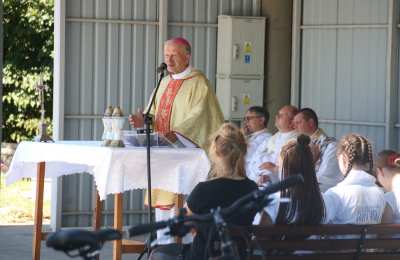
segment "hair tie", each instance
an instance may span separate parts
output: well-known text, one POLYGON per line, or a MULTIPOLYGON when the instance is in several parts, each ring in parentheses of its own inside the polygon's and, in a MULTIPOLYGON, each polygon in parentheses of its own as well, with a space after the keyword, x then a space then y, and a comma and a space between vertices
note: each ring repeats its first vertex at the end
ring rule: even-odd
POLYGON ((396 165, 396 161, 399 157, 398 154, 392 154, 388 156, 387 160, 387 164, 392 167, 395 167, 396 165))
POLYGON ((310 143, 310 137, 309 137, 305 135, 299 135, 297 138, 297 144, 302 147, 305 147, 309 145, 310 143))

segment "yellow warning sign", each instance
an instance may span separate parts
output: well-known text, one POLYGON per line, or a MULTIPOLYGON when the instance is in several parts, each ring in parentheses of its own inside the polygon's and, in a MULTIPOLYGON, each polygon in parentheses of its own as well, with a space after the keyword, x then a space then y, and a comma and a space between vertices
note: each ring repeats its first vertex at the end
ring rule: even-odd
POLYGON ((244 106, 249 106, 250 104, 250 95, 248 94, 244 94, 243 97, 242 101, 244 106))
POLYGON ((252 43, 250 42, 244 42, 244 52, 249 53, 253 52, 252 51, 252 43))

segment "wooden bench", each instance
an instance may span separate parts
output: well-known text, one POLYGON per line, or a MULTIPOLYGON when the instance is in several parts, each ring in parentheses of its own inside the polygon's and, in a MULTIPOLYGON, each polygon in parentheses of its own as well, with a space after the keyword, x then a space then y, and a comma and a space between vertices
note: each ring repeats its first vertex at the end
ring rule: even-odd
POLYGON ((378 225, 324 225, 305 227, 297 226, 255 226, 244 228, 240 228, 236 227, 230 228, 230 234, 236 240, 240 240, 239 247, 247 247, 249 252, 246 259, 308 259, 312 260, 316 259, 331 260, 335 259, 344 260, 353 259, 357 260, 390 259, 400 259, 400 224, 380 224, 378 225), (312 236, 312 238, 306 239, 304 238, 312 236))

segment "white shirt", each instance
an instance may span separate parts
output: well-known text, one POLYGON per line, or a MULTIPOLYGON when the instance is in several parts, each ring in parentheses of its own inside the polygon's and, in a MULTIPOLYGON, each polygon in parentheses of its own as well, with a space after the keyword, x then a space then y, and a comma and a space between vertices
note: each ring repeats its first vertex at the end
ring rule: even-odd
POLYGON ((251 162, 253 161, 253 156, 254 158, 255 153, 259 147, 263 142, 267 142, 271 138, 271 134, 268 132, 266 128, 262 129, 262 130, 255 132, 248 136, 247 140, 247 144, 246 165, 246 171, 248 178, 256 182, 257 182, 258 177, 257 175, 257 179, 254 179, 252 175, 249 175, 250 171, 251 162))
MULTIPOLYGON (((269 195, 269 198, 270 200, 267 206, 265 207, 264 208, 265 213, 269 216, 272 222, 274 225, 278 214, 280 202, 281 202, 280 196, 280 192, 276 192, 274 193, 269 195)), ((255 225, 259 225, 261 221, 261 214, 259 213, 257 213, 254 219, 252 224, 255 225)))
POLYGON ((343 180, 343 176, 340 171, 336 155, 336 142, 333 138, 329 138, 320 128, 311 136, 312 143, 318 145, 320 150, 320 157, 316 163, 316 173, 321 192, 324 192, 330 188, 333 187, 343 180))
MULTIPOLYGON (((265 174, 270 174, 270 172, 266 170, 263 170, 259 168, 261 164, 265 162, 269 162, 273 163, 277 166, 280 152, 283 146, 290 140, 296 138, 297 134, 294 130, 289 132, 278 132, 274 134, 271 138, 265 140, 259 145, 257 149, 252 156, 252 160, 248 163, 247 172, 247 176, 252 180, 257 182, 259 176, 265 174)), ((274 182, 278 181, 278 174, 275 175, 271 175, 271 181, 274 182), (276 178, 272 177, 275 176, 276 178)))
POLYGON ((268 140, 271 136, 271 135, 265 127, 264 129, 260 130, 249 135, 248 134, 247 141, 248 145, 247 146, 247 155, 250 155, 250 157, 252 156, 259 146, 262 143, 266 140, 268 140))
MULTIPOLYGON (((171 74, 172 79, 177 80, 185 78, 185 77, 191 73, 192 69, 193 68, 189 65, 185 70, 180 73, 176 74, 171 74)), ((182 143, 177 143, 178 146, 182 145, 184 146, 188 144, 186 142, 184 145, 180 137, 178 140, 182 143)), ((149 111, 151 104, 151 102, 149 102, 146 107, 145 111, 149 111)), ((152 99, 156 89, 153 89, 151 96, 152 97, 148 100, 151 101, 152 99)), ((141 129, 140 127, 139 129, 141 129)))
POLYGON ((392 184, 392 192, 389 192, 385 193, 385 199, 388 204, 391 208, 393 212, 393 223, 400 223, 400 179, 396 178, 394 178, 392 184))
POLYGON ((191 73, 192 67, 189 65, 185 70, 179 73, 175 74, 171 74, 171 77, 175 80, 183 79, 184 78, 191 73))
POLYGON ((381 219, 385 208, 385 199, 383 190, 375 184, 376 180, 373 176, 362 170, 351 170, 345 179, 336 186, 326 191, 323 195, 326 211, 325 223, 342 224, 376 224, 381 223, 381 219))

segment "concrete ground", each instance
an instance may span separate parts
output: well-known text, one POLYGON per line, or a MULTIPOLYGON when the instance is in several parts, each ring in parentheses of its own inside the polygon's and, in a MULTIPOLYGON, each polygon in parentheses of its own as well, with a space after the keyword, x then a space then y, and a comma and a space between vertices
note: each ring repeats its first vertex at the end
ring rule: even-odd
MULTIPOLYGON (((9 259, 13 260, 27 260, 32 259, 32 234, 33 229, 32 225, 14 225, 12 226, 0 226, 0 260, 7 260, 9 259)), ((51 249, 46 247, 44 240, 41 247, 41 260, 69 260, 71 259, 62 252, 51 249)), ((112 259, 112 243, 107 243, 103 248, 100 258, 106 260, 112 259)), ((124 254, 122 257, 123 260, 129 260, 137 259, 138 255, 136 254, 124 254)), ((79 259, 78 257, 73 259, 79 259)))

